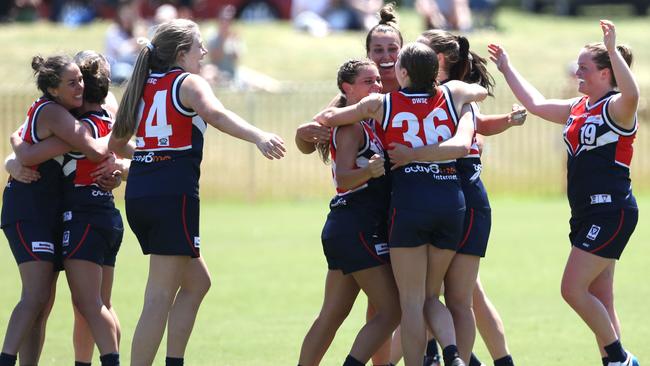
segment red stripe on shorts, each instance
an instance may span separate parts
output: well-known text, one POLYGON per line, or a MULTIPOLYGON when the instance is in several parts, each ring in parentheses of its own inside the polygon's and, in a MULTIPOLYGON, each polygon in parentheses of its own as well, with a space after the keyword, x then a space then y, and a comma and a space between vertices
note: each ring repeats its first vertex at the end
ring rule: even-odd
POLYGON ((82 237, 79 242, 75 248, 66 258, 67 259, 72 257, 78 250, 81 247, 85 240, 90 228, 90 224, 87 224, 87 226, 82 237))
POLYGON ((473 224, 474 209, 472 208, 470 209, 470 213, 469 224, 467 230, 463 239, 460 244, 459 243, 458 249, 462 248, 466 243, 472 228, 473 224))
POLYGON ((188 244, 194 255, 198 256, 198 254, 195 249, 192 241, 191 240, 187 226, 186 217, 186 195, 183 195, 182 210, 182 220, 184 231, 187 241, 188 244))
POLYGON ((359 237, 366 250, 376 259, 380 262, 384 264, 386 264, 386 261, 384 260, 375 253, 370 247, 364 238, 363 233, 361 232, 359 232, 359 237))
POLYGON ((22 245, 24 246, 26 250, 35 260, 40 261, 41 259, 32 252, 29 248, 29 247, 25 241, 21 231, 20 228, 20 221, 19 221, 17 222, 16 223, 16 229, 20 240, 22 245))
POLYGON ((621 216, 617 230, 609 240, 600 246, 590 251, 590 253, 594 253, 602 249, 611 243, 619 233, 624 221, 624 209, 621 209, 621 216))
POLYGON ((393 211, 393 213, 391 217, 391 221, 389 231, 388 237, 388 241, 389 243, 392 235, 392 232, 394 224, 394 221, 396 213, 396 208, 394 208, 393 211))

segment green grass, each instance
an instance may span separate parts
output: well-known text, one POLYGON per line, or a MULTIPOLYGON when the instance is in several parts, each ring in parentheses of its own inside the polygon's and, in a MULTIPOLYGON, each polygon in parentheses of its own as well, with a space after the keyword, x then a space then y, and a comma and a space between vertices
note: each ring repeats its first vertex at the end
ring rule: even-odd
MULTIPOLYGON (((202 202, 202 252, 212 272, 213 286, 203 303, 187 352, 188 365, 285 365, 296 364, 302 339, 320 307, 326 266, 319 239, 320 231, 327 212, 327 199, 317 201, 260 203, 254 204, 202 202)), ((560 277, 569 249, 567 238, 568 207, 565 200, 497 197, 493 199, 494 228, 487 257, 482 263, 481 276, 487 292, 504 319, 510 348, 518 364, 527 365, 572 364, 576 365, 599 364, 594 341, 589 330, 563 301, 559 294, 560 277)), ((650 269, 647 264, 650 229, 644 225, 644 210, 650 203, 650 197, 641 197, 638 202, 642 208, 640 223, 617 269, 616 284, 617 306, 622 323, 625 345, 642 360, 649 360, 650 316, 645 308, 650 297, 650 269)), ((122 323, 122 356, 124 364, 129 359, 131 338, 141 309, 148 262, 128 229, 119 257, 114 288, 114 302, 122 323)), ((61 277, 57 302, 50 319, 42 365, 72 364, 70 299, 65 280, 61 277)), ((7 245, 0 250, 0 327, 4 331, 11 310, 19 295, 20 287, 17 270, 7 245)), ((361 299, 340 330, 322 365, 340 365, 364 319, 365 299, 361 299)), ((486 362, 490 359, 481 341, 477 340, 476 352, 486 362)), ((156 364, 161 364, 165 346, 163 341, 156 364)))

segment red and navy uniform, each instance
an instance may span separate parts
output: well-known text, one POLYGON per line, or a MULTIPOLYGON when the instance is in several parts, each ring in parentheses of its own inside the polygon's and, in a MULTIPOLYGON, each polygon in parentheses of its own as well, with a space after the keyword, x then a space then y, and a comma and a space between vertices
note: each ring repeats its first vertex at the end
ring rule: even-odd
MULTIPOLYGON (((38 181, 28 184, 24 184, 10 177, 4 190, 1 220, 1 225, 6 235, 15 258, 18 264, 29 261, 35 261, 44 260, 56 262, 60 256, 60 249, 61 229, 60 224, 62 181, 61 167, 62 157, 57 157, 30 168, 38 171, 41 177, 38 181)), ((20 130, 21 136, 24 141, 32 144, 39 143, 42 139, 38 136, 37 129, 38 119, 42 110, 55 102, 42 96, 32 104, 27 113, 26 119, 20 130)))
POLYGON ((192 110, 184 106, 180 101, 179 94, 182 83, 189 74, 178 67, 163 73, 151 73, 145 83, 135 137, 136 149, 131 165, 126 190, 127 216, 129 223, 139 240, 145 254, 178 255, 199 256, 199 188, 200 164, 202 159, 203 137, 207 124, 192 110), (157 217, 160 212, 165 212, 164 217, 157 217))
MULTIPOLYGON (((340 270, 346 274, 389 263, 388 248, 386 235, 387 231, 387 213, 390 194, 388 179, 385 175, 377 178, 373 178, 350 190, 344 190, 337 187, 337 195, 330 201, 330 212, 321 234, 323 248, 330 270, 340 270)), ((375 154, 385 157, 383 145, 375 130, 376 125, 373 120, 359 122, 362 129, 364 138, 363 146, 359 148, 354 169, 363 168, 367 166, 371 157, 375 154)), ((338 128, 334 128, 331 133, 330 144, 330 153, 332 160, 332 172, 335 182, 337 139, 338 128)))
POLYGON ((567 174, 567 193, 572 213, 570 238, 574 246, 597 255, 609 258, 619 258, 636 225, 638 218, 638 208, 632 192, 630 176, 630 167, 633 151, 632 145, 637 131, 636 116, 633 128, 626 129, 617 124, 611 117, 608 110, 609 104, 616 92, 611 92, 591 105, 586 95, 572 104, 570 116, 564 130, 564 140, 568 151, 567 174))
MULTIPOLYGON (((392 198, 391 196, 389 243, 391 247, 413 247, 428 243, 444 249, 456 249, 460 240, 465 209, 465 201, 458 177, 455 160, 434 162, 414 162, 392 171, 392 198)), ((406 89, 384 95, 384 115, 382 125, 385 132, 386 143, 396 142, 413 148, 442 142, 450 138, 457 132, 458 117, 449 89, 444 85, 436 89, 435 95, 431 96, 425 93, 413 93, 406 89)))
MULTIPOLYGON (((115 207, 112 192, 101 189, 94 181, 91 174, 98 167, 99 163, 92 162, 80 153, 71 152, 67 154, 63 169, 65 178, 64 187, 63 219, 64 225, 62 249, 64 259, 81 259, 90 261, 100 265, 114 266, 123 235, 123 225, 120 213, 115 207)), ((113 121, 107 111, 89 112, 79 117, 80 121, 86 125, 95 139, 105 137, 111 132, 113 121)))
MULTIPOLYGON (((456 164, 458 174, 465 200, 466 210, 462 237, 458 247, 457 252, 463 254, 484 257, 486 252, 491 226, 491 209, 486 190, 480 176, 482 169, 482 163, 480 157, 480 150, 477 141, 475 132, 469 154, 467 156, 457 159, 456 164)), ((476 120, 475 109, 479 107, 474 103, 471 104, 473 118, 476 132, 476 120)))

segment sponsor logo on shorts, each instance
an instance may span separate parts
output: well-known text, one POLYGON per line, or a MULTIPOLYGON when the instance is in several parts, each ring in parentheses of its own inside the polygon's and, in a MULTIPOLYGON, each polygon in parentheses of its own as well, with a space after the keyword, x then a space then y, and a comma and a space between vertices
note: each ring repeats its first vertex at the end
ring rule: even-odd
POLYGON ((377 255, 384 255, 389 253, 389 248, 387 243, 377 243, 379 244, 375 244, 375 248, 377 255))
POLYGON ((33 253, 34 252, 44 252, 54 254, 54 244, 49 242, 36 241, 31 243, 33 253))
POLYGON ((113 197, 112 193, 110 191, 106 191, 98 190, 93 189, 91 193, 93 197, 113 197))
POLYGON ((432 164, 428 165, 416 165, 408 166, 403 169, 406 174, 418 174, 423 173, 432 175, 434 179, 439 180, 457 180, 456 171, 455 167, 451 166, 441 166, 438 164, 432 164))
POLYGON ((582 244, 583 247, 588 248, 592 245, 589 244, 584 242, 582 244))
POLYGON ((200 248, 200 237, 196 236, 195 238, 194 236, 194 247, 196 248, 200 248))
POLYGON ((597 204, 611 203, 612 202, 611 195, 609 194, 596 194, 590 196, 592 205, 597 204))
POLYGON ((156 156, 154 152, 149 152, 146 154, 142 154, 134 155, 132 161, 134 161, 140 163, 147 163, 145 164, 170 160, 172 159, 172 157, 168 155, 157 155, 156 156))
POLYGON ((72 218, 72 212, 70 211, 65 211, 63 214, 63 221, 66 222, 71 220, 72 218))
POLYGON ((68 230, 66 231, 64 231, 63 235, 62 246, 65 247, 69 246, 70 235, 70 231, 68 230))
POLYGON ((334 201, 330 203, 330 208, 334 208, 347 205, 347 202, 345 198, 343 197, 337 197, 334 201))
POLYGON ((599 233, 601 229, 601 227, 596 225, 592 225, 587 235, 587 239, 591 240, 595 240, 599 233))

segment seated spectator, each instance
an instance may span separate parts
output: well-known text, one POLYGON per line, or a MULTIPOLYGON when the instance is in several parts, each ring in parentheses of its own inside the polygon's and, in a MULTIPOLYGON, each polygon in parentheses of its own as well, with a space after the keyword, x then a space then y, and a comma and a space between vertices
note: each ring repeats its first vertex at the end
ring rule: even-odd
POLYGON ((139 17, 135 2, 124 0, 119 3, 116 16, 113 23, 108 29, 106 33, 106 47, 105 54, 111 66, 112 78, 112 82, 118 84, 123 82, 130 78, 133 68, 141 47, 137 42, 137 38, 141 35, 144 35, 142 22, 139 17))
POLYGON ((472 26, 471 12, 470 12, 468 0, 416 0, 415 5, 416 10, 424 17, 426 29, 441 29, 466 31, 471 30, 472 26))
POLYGON ((208 57, 212 65, 216 67, 216 71, 208 68, 204 72, 213 72, 214 76, 209 74, 203 76, 211 76, 207 78, 216 81, 216 84, 228 84, 235 80, 237 73, 237 65, 244 46, 237 33, 233 30, 232 25, 236 12, 235 6, 230 5, 226 5, 221 10, 218 17, 218 28, 217 32, 207 43, 208 57))

